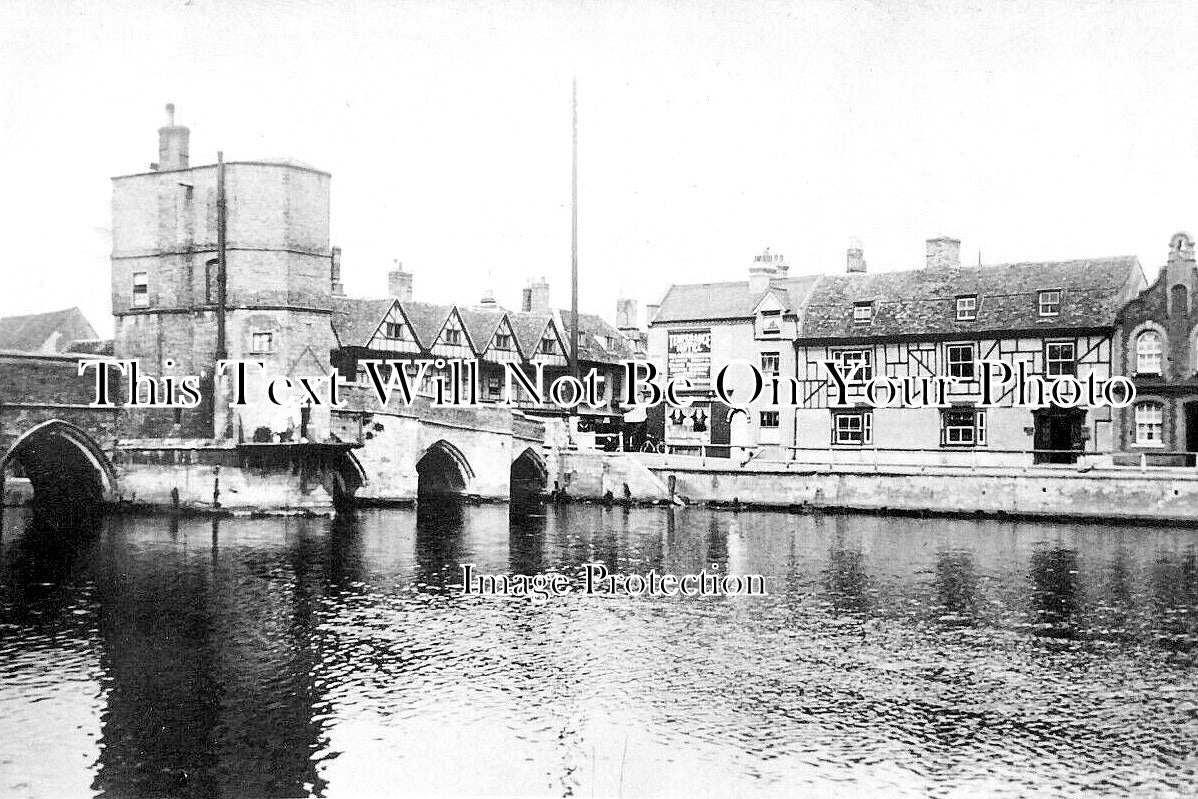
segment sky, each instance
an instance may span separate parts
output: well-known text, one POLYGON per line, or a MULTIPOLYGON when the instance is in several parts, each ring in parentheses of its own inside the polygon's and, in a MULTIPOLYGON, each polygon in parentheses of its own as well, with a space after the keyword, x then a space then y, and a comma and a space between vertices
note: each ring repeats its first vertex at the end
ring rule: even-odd
POLYGON ((332 173, 332 243, 341 246, 347 294, 382 297, 393 260, 414 273, 416 299, 468 305, 490 288, 502 304, 515 308, 528 277, 545 275, 558 308, 569 305, 571 78, 578 78, 580 307, 613 318, 617 294, 655 303, 670 283, 744 280, 754 255, 766 247, 785 254, 794 274, 842 271, 849 242, 861 242, 870 271, 919 267, 927 237, 955 236, 970 264, 1136 254, 1151 280, 1163 262, 1172 232, 1198 229, 1198 4, 1181 2, 648 2, 416 2, 280 0, 4 0, 0 12, 0 219, 6 249, 0 316, 80 305, 102 335, 111 334, 109 275, 111 176, 143 171, 157 158, 157 133, 168 101, 191 131, 191 163, 278 157, 294 158, 332 173))

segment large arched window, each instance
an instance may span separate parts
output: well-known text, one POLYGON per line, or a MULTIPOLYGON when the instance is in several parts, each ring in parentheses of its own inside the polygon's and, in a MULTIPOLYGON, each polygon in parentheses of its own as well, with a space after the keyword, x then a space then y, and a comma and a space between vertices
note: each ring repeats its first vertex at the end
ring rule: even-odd
POLYGON ((1135 444, 1142 446, 1163 446, 1163 405, 1158 402, 1145 401, 1136 404, 1134 408, 1135 426, 1135 444))
POLYGON ((1162 339, 1160 333, 1154 330, 1146 330, 1138 335, 1136 339, 1136 373, 1145 375, 1154 374, 1158 375, 1162 373, 1162 339))

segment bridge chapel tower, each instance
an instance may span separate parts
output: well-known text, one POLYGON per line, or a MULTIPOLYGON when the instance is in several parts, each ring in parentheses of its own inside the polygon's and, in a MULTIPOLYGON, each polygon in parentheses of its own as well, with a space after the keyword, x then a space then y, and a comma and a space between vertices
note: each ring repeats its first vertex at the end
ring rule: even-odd
MULTIPOLYGON (((210 438, 232 442, 273 439, 321 441, 329 436, 328 407, 302 407, 298 400, 287 408, 258 403, 242 408, 228 408, 231 385, 212 376, 222 347, 228 359, 262 361, 268 375, 306 376, 327 374, 334 341, 330 320, 333 259, 329 233, 329 173, 296 162, 280 160, 238 161, 190 165, 188 128, 175 124, 173 106, 167 106, 168 123, 159 130, 159 160, 147 171, 113 178, 111 287, 115 334, 114 357, 140 359, 142 372, 157 375, 201 374, 204 403, 194 411, 148 410, 130 415, 130 436, 210 438), (219 186, 223 172, 223 214, 219 186)), ((261 378, 251 383, 251 396, 261 396, 261 378)))

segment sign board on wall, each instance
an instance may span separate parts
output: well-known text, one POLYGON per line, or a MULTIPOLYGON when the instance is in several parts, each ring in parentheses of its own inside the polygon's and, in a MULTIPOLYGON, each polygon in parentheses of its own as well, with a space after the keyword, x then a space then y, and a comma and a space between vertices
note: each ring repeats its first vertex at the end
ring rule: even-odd
POLYGON ((686 378, 697 381, 711 380, 711 330, 688 330, 686 331, 671 331, 668 335, 668 357, 667 370, 669 379, 686 378))

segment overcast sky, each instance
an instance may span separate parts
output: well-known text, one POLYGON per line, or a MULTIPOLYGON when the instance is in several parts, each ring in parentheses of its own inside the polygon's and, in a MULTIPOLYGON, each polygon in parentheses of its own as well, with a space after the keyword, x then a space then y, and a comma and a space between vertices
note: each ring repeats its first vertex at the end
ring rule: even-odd
POLYGON ((179 121, 192 127, 191 162, 277 157, 296 158, 332 172, 332 242, 343 247, 347 293, 380 296, 394 258, 414 272, 416 298, 470 304, 490 285, 502 303, 515 307, 527 276, 545 274, 560 307, 569 302, 570 78, 577 73, 580 90, 580 247, 582 308, 612 316, 619 289, 650 303, 671 283, 744 279, 753 255, 766 246, 787 254, 794 272, 841 271, 849 239, 860 239, 871 270, 918 267, 928 236, 956 235, 968 261, 1001 262, 1135 253, 1154 277, 1173 231, 1198 227, 1198 4, 1154 2, 911 3, 487 3, 222 0, 82 2, 6 0, 0 7, 0 223, 6 250, 0 316, 80 305, 104 335, 109 332, 110 176, 145 170, 154 159, 164 102, 177 103, 179 121))

